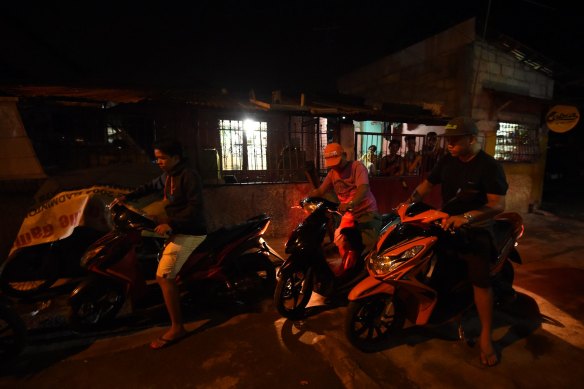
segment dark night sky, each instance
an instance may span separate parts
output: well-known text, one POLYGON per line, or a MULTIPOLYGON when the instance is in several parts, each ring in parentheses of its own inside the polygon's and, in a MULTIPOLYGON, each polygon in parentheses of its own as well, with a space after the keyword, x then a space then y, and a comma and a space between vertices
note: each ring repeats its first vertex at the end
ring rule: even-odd
POLYGON ((134 2, 44 2, 34 6, 26 1, 0 5, 0 83, 64 83, 73 85, 194 87, 203 86, 264 90, 281 89, 286 92, 309 91, 334 92, 336 78, 351 70, 399 50, 475 15, 482 31, 486 19, 488 34, 501 31, 583 75, 584 67, 576 59, 582 51, 581 16, 565 1, 541 0, 410 1, 214 1, 200 0, 195 2, 160 2, 156 5, 134 2))

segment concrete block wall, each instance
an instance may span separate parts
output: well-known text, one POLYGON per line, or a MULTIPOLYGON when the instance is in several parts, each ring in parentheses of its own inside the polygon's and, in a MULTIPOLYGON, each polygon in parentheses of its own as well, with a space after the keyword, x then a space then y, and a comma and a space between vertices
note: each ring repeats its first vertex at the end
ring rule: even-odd
POLYGON ((482 41, 476 41, 473 47, 473 67, 476 72, 476 79, 473 84, 474 93, 473 97, 472 116, 477 122, 479 129, 486 139, 485 150, 494 155, 498 122, 513 122, 523 124, 539 132, 541 156, 538 161, 531 163, 503 163, 509 184, 509 190, 507 196, 507 209, 527 212, 531 204, 536 206, 540 203, 543 190, 543 177, 545 169, 545 158, 547 141, 547 131, 542 127, 541 118, 543 105, 540 101, 550 100, 553 96, 553 80, 518 61, 512 56, 482 41))
POLYGON ((208 227, 211 232, 223 226, 227 226, 237 224, 257 215, 265 213, 272 217, 271 225, 266 232, 267 237, 277 237, 288 236, 294 227, 305 218, 303 210, 298 208, 299 201, 307 195, 313 187, 307 183, 292 183, 288 184, 263 184, 220 186, 204 188, 204 198, 208 227))
POLYGON ((469 48, 475 37, 475 21, 471 19, 424 41, 413 45, 399 52, 393 54, 342 77, 338 83, 338 89, 342 93, 364 97, 369 104, 383 102, 419 105, 430 104, 442 106, 444 110, 443 115, 450 116, 454 115, 460 106, 460 97, 467 88, 469 75, 467 71, 469 58, 469 48))
POLYGON ((550 100, 553 96, 553 91, 554 83, 552 79, 522 63, 512 56, 484 42, 477 40, 473 46, 473 71, 477 73, 477 78, 475 91, 479 94, 481 89, 486 88, 494 89, 502 92, 506 92, 541 99, 545 99, 550 100))

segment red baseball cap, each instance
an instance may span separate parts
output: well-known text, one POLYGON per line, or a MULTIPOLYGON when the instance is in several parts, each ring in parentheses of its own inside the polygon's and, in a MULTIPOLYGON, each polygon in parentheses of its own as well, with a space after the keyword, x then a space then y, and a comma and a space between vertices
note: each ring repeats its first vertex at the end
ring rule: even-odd
POLYGON ((341 145, 337 143, 330 143, 325 147, 324 151, 325 167, 328 168, 336 166, 341 162, 341 158, 344 151, 341 145))

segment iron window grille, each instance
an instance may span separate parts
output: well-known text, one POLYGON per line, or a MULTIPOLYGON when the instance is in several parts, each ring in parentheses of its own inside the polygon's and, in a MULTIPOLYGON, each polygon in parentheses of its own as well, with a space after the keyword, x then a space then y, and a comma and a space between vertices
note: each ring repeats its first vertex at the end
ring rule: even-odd
POLYGON ((538 139, 538 130, 527 126, 515 123, 500 122, 496 135, 495 158, 500 161, 511 162, 534 162, 539 158, 540 154, 538 139))
POLYGON ((244 121, 238 120, 220 120, 219 125, 222 155, 222 166, 224 171, 241 170, 267 170, 267 158, 266 154, 267 142, 267 122, 259 122, 248 119, 244 121))
POLYGON ((287 126, 280 121, 229 120, 223 119, 217 121, 219 150, 212 156, 212 149, 206 150, 209 154, 202 158, 201 172, 206 184, 235 184, 293 182, 306 182, 309 177, 316 180, 323 166, 321 161, 323 149, 327 142, 326 119, 318 117, 309 117, 291 116, 287 126))
POLYGON ((438 136, 435 148, 436 156, 430 158, 427 152, 427 139, 425 135, 417 134, 385 134, 365 132, 355 132, 356 158, 365 163, 369 170, 371 175, 382 176, 389 175, 381 171, 383 164, 383 158, 390 155, 390 142, 396 140, 400 142, 400 147, 397 153, 401 158, 404 165, 403 172, 400 176, 418 176, 429 171, 437 161, 445 152, 446 148, 443 136, 438 136), (370 167, 372 163, 367 155, 368 147, 375 144, 377 151, 377 157, 373 163, 374 167, 370 167), (415 141, 411 150, 408 149, 406 137, 412 137, 415 141), (413 153, 413 157, 409 154, 413 153))

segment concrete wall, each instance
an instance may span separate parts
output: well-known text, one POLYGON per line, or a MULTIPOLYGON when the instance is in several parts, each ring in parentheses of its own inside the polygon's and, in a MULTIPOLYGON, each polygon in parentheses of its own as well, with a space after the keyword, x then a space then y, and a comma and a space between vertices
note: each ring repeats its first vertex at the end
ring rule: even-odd
POLYGON ((468 65, 472 59, 471 47, 475 39, 475 20, 469 20, 424 41, 416 44, 348 74, 339 79, 338 86, 339 92, 364 97, 371 104, 384 102, 389 103, 417 105, 423 107, 430 107, 436 115, 452 116, 459 114, 465 103, 469 101, 466 97, 472 80, 472 74, 468 65))
POLYGON ((426 108, 431 107, 436 117, 470 116, 477 120, 479 129, 485 140, 484 147, 489 154, 494 155, 498 121, 519 123, 538 132, 540 143, 540 157, 534 163, 503 163, 510 186, 506 202, 509 209, 527 211, 530 204, 538 205, 541 201, 547 141, 547 131, 541 120, 553 95, 553 80, 521 62, 512 56, 478 39, 475 32, 475 21, 471 19, 437 35, 384 58, 341 78, 338 84, 340 92, 368 98, 370 103, 381 102, 411 104, 426 108))
POLYGON ((18 100, 14 98, 0 97, 0 212, 3 221, 0 226, 0 261, 6 257, 18 232, 20 224, 28 208, 33 202, 33 197, 39 187, 46 176, 37 158, 34 150, 26 132, 16 105, 18 100))
POLYGON ((262 184, 222 186, 204 188, 204 198, 209 230, 213 231, 221 227, 240 223, 251 217, 265 213, 273 218, 270 225, 265 236, 276 237, 287 236, 298 223, 303 220, 305 216, 302 210, 294 207, 298 205, 300 200, 305 197, 312 188, 308 183, 301 184, 262 184))
POLYGON ((478 125, 486 140, 485 150, 494 155, 498 122, 520 123, 538 132, 540 156, 537 161, 530 163, 503 162, 509 185, 506 208, 527 212, 530 205, 538 206, 541 202, 547 145, 547 131, 541 120, 542 115, 553 96, 553 80, 525 65, 519 62, 514 57, 478 40, 473 46, 473 67, 476 79, 473 83, 473 96, 472 117, 478 121, 478 125))

